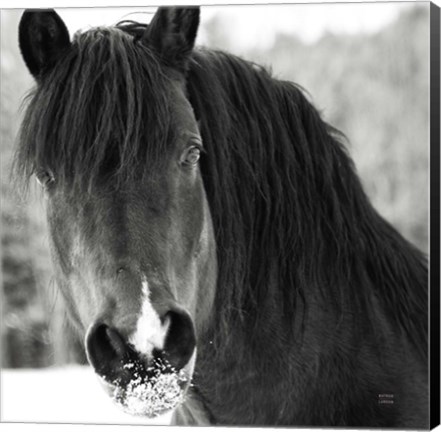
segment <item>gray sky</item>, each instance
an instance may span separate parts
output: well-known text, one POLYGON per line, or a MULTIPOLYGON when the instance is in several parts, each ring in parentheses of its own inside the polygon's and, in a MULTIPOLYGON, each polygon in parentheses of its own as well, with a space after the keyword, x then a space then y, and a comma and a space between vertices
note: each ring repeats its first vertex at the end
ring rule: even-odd
MULTIPOLYGON (((412 7, 409 3, 380 3, 318 4, 275 5, 217 6, 208 6, 202 7, 202 19, 207 21, 214 16, 218 15, 225 19, 239 49, 244 49, 254 46, 266 47, 271 45, 276 32, 296 33, 304 42, 312 42, 321 36, 326 31, 350 34, 361 32, 375 32, 392 21, 403 8, 412 7)), ((128 8, 124 7, 114 8, 62 9, 57 9, 72 33, 80 29, 86 29, 92 26, 113 24, 124 18, 133 19, 140 21, 149 22, 156 8, 148 8, 142 7, 128 8)), ((203 29, 199 35, 198 42, 203 44, 205 37, 203 29)))

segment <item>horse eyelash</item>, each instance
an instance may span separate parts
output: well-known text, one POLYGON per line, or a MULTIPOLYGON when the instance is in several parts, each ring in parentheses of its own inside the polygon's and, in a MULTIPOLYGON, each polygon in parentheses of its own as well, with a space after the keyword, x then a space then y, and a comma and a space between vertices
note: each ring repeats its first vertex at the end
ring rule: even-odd
POLYGON ((193 145, 195 146, 200 150, 201 154, 202 155, 206 155, 207 153, 207 152, 206 148, 201 145, 193 145))
POLYGON ((193 139, 190 139, 190 146, 188 147, 192 147, 193 146, 198 148, 202 155, 203 154, 207 154, 207 151, 205 147, 203 146, 202 141, 197 140, 193 139))

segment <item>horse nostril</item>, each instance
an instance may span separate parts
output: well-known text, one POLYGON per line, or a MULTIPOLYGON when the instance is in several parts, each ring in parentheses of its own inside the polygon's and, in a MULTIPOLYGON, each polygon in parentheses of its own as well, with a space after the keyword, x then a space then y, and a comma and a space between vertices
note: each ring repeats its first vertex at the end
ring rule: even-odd
POLYGON ((114 330, 109 327, 108 326, 105 330, 105 331, 107 338, 109 344, 114 351, 119 357, 123 357, 126 354, 127 350, 127 346, 118 332, 114 330))
POLYGON ((90 363, 98 374, 109 377, 109 375, 116 374, 130 354, 130 349, 119 332, 105 324, 99 322, 92 325, 89 329, 86 336, 86 352, 90 363))
POLYGON ((194 351, 196 344, 195 332, 191 318, 188 313, 182 310, 172 310, 167 313, 165 317, 169 322, 169 327, 164 346, 164 354, 169 363, 176 369, 179 370, 183 368, 189 361, 194 351))

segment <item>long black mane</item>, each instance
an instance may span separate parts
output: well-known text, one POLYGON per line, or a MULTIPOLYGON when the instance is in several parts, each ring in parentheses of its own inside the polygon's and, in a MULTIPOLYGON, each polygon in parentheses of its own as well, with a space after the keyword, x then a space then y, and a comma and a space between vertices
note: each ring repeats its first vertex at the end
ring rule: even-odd
MULTIPOLYGON (((427 281, 426 258, 403 238, 374 210, 365 194, 338 132, 325 123, 299 87, 294 84, 274 79, 268 71, 232 55, 210 50, 194 50, 186 76, 188 96, 199 122, 206 153, 200 163, 215 229, 219 266, 217 290, 216 323, 225 339, 233 322, 250 329, 258 328, 261 315, 271 316, 275 303, 281 304, 284 323, 295 331, 308 313, 308 297, 320 298, 338 316, 350 310, 355 331, 377 324, 377 304, 394 327, 409 338, 424 357, 427 344, 427 281)), ((72 48, 60 61, 44 84, 35 91, 24 120, 15 168, 21 177, 27 177, 42 167, 49 167, 57 173, 57 181, 90 188, 106 174, 113 176, 120 188, 136 175, 148 173, 150 164, 158 162, 167 150, 171 120, 166 96, 171 75, 165 74, 155 55, 137 39, 146 26, 128 22, 111 29, 98 29, 76 35, 72 48)))
POLYGON ((274 79, 265 69, 228 54, 210 51, 202 51, 194 55, 188 78, 190 99, 200 119, 207 157, 202 167, 216 229, 221 263, 218 290, 227 314, 246 313, 248 319, 258 319, 271 295, 268 291, 275 285, 282 288, 286 317, 290 320, 297 316, 309 293, 318 293, 340 314, 348 304, 353 311, 355 328, 360 328, 356 320, 376 319, 373 297, 377 298, 390 320, 413 341, 421 353, 427 349, 427 274, 425 257, 395 231, 373 208, 364 192, 338 131, 326 124, 298 86, 274 79))

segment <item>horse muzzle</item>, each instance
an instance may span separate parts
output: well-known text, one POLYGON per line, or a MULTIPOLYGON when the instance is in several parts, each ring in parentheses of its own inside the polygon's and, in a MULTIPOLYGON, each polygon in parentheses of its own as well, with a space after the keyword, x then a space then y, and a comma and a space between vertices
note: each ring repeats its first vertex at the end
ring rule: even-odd
POLYGON ((164 340, 160 347, 155 347, 148 353, 139 351, 139 344, 133 344, 133 338, 125 338, 122 332, 100 319, 89 326, 85 342, 88 360, 101 379, 102 383, 114 401, 127 413, 152 418, 174 409, 182 402, 192 377, 196 355, 196 341, 193 323, 189 314, 183 310, 175 308, 166 313, 160 320, 166 328, 166 332, 164 340))

